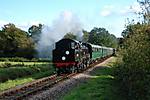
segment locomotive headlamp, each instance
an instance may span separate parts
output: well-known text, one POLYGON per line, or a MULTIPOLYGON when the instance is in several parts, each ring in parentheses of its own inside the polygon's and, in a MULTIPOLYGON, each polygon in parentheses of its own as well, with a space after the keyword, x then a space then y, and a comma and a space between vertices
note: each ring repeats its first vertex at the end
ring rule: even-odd
POLYGON ((77 58, 79 55, 80 54, 76 54, 77 58))
POLYGON ((63 55, 62 60, 66 60, 66 56, 65 58, 63 55))
POLYGON ((64 52, 67 54, 65 55, 69 55, 70 52, 68 51, 64 52))

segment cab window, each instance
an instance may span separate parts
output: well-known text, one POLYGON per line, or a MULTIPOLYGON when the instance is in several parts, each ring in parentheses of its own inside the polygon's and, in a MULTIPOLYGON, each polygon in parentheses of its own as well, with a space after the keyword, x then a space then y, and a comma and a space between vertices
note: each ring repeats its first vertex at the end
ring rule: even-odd
POLYGON ((75 49, 75 43, 73 42, 71 42, 71 48, 74 49, 75 49))

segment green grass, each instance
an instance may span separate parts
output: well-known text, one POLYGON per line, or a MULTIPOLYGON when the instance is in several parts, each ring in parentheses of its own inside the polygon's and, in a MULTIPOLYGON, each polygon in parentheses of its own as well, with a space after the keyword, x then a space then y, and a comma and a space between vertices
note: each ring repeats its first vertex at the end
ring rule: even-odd
POLYGON ((0 61, 0 64, 9 63, 13 65, 20 64, 24 63, 22 64, 27 65, 42 64, 46 64, 50 62, 15 62, 7 61, 3 62, 5 61, 0 61))
POLYGON ((12 87, 14 87, 18 85, 20 85, 24 83, 30 82, 34 80, 33 78, 21 78, 23 79, 10 80, 6 81, 8 82, 0 83, 0 91, 2 91, 8 89, 12 87))
POLYGON ((13 80, 9 80, 3 83, 0 83, 0 91, 1 91, 14 87, 18 85, 22 85, 22 84, 30 82, 35 80, 38 79, 49 76, 49 75, 53 74, 53 71, 55 70, 49 70, 47 71, 38 73, 28 76, 29 77, 20 78, 13 80))
POLYGON ((53 66, 50 64, 43 64, 39 65, 34 65, 26 66, 28 65, 20 67, 19 66, 15 67, 1 68, 0 69, 0 82, 4 82, 8 80, 13 80, 19 78, 25 77, 33 74, 47 71, 53 69, 53 66))
POLYGON ((121 98, 118 92, 117 84, 115 84, 114 77, 112 75, 112 68, 110 67, 105 67, 103 66, 109 65, 113 66, 113 62, 115 62, 116 58, 115 58, 110 62, 109 62, 101 67, 97 68, 94 73, 91 74, 92 78, 87 82, 73 89, 70 93, 66 94, 63 98, 63 100, 123 100, 123 98, 121 98))
POLYGON ((32 66, 35 65, 33 66, 37 65, 48 64, 53 64, 50 62, 18 62, 4 61, 0 61, 0 68, 14 67, 28 66, 32 66))
MULTIPOLYGON (((54 70, 54 68, 51 62, 50 61, 48 62, 40 62, 28 61, 30 62, 25 61, 25 62, 20 61, 20 59, 19 57, 18 59, 16 58, 14 59, 12 58, 9 59, 14 61, 9 61, 8 58, 5 58, 4 61, 0 61, 0 91, 2 91, 18 85, 19 85, 30 82, 34 80, 48 76, 52 74, 53 74, 54 70), (15 62, 15 59, 18 61, 19 61, 21 62, 15 62)), ((1 58, 2 60, 4 59, 2 58, 1 58)), ((24 61, 23 57, 21 60, 23 59, 24 61)))

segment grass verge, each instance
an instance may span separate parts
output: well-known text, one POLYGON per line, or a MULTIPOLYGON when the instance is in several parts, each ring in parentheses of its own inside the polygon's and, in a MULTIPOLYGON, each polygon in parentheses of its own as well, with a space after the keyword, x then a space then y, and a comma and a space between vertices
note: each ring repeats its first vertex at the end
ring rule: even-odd
POLYGON ((27 77, 15 79, 16 80, 9 80, 3 83, 0 83, 0 92, 7 89, 14 87, 18 85, 22 85, 22 84, 30 82, 35 80, 38 79, 49 76, 49 75, 53 74, 54 69, 49 70, 47 71, 34 74, 27 77))
POLYGON ((50 64, 52 62, 17 62, 5 61, 1 62, 3 61, 0 61, 0 68, 4 68, 13 67, 17 67, 30 66, 28 65, 32 66, 46 64, 50 64))
POLYGON ((18 67, 20 66, 16 67, 2 68, 0 68, 0 82, 5 82, 9 80, 14 80, 20 78, 26 77, 37 73, 44 72, 50 70, 54 69, 52 68, 54 67, 50 64, 40 64, 42 65, 38 65, 28 66, 26 65, 22 67, 18 67))

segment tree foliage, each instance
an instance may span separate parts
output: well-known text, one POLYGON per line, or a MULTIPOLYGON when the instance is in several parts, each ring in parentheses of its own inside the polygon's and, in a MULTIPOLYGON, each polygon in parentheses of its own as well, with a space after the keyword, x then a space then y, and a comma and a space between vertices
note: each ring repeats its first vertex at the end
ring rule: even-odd
POLYGON ((122 47, 120 52, 121 60, 116 66, 117 66, 114 71, 114 74, 116 79, 120 86, 121 91, 125 98, 125 100, 149 100, 150 98, 150 55, 150 1, 148 0, 138 0, 138 1, 141 5, 141 7, 143 11, 141 14, 143 15, 144 21, 145 22, 140 23, 139 21, 137 24, 133 23, 129 23, 126 27, 126 29, 122 32, 123 40, 122 47))
POLYGON ((89 38, 88 42, 92 43, 93 44, 102 45, 103 46, 112 47, 116 48, 117 46, 117 39, 114 35, 109 33, 105 28, 96 28, 96 27, 92 29, 89 33, 89 38))
MULTIPOLYGON (((124 44, 122 50, 121 48, 122 61, 115 70, 116 78, 120 83, 121 87, 121 89, 126 97, 127 97, 127 100, 148 100, 150 99, 149 95, 150 91, 149 85, 150 86, 150 47, 150 25, 142 24, 138 24, 140 23, 136 24, 130 25, 130 28, 133 29, 129 31, 128 36, 124 38, 124 44)), ((127 28, 129 28, 128 26, 127 28)))
POLYGON ((139 13, 142 15, 144 19, 144 23, 150 24, 150 0, 137 0, 139 3, 142 9, 142 12, 139 13))
POLYGON ((83 34, 82 38, 83 36, 82 40, 83 42, 87 42, 89 39, 89 32, 88 32, 85 30, 83 30, 83 34))
POLYGON ((18 28, 16 28, 14 24, 6 24, 8 25, 4 25, 4 26, 0 32, 0 56, 7 57, 12 57, 16 56, 29 57, 29 58, 33 57, 34 47, 34 45, 31 38, 30 38, 28 33, 18 28))
POLYGON ((70 32, 68 33, 66 33, 63 38, 68 39, 77 39, 77 36, 70 32))
POLYGON ((28 31, 30 34, 32 38, 35 43, 39 43, 38 42, 40 38, 40 36, 42 32, 42 26, 44 25, 40 24, 38 26, 34 25, 31 26, 28 30, 28 31))

